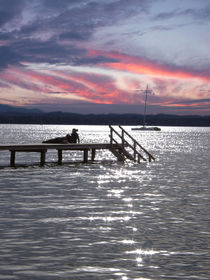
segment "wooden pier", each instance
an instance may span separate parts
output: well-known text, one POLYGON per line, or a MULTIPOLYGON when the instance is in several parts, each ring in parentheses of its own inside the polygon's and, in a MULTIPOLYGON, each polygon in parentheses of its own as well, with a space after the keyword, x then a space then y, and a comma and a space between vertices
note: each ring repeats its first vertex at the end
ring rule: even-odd
POLYGON ((144 148, 126 131, 120 126, 119 127, 120 131, 118 131, 111 126, 110 126, 110 143, 82 144, 20 144, 16 145, 12 144, 0 144, 0 151, 6 150, 10 152, 10 166, 15 168, 15 156, 17 152, 33 152, 40 153, 40 166, 44 166, 46 161, 46 154, 48 150, 57 150, 58 160, 57 164, 61 165, 63 158, 63 151, 83 151, 83 162, 86 163, 90 161, 94 161, 96 154, 96 150, 108 150, 116 157, 118 161, 124 161, 127 159, 140 163, 141 160, 150 162, 156 159, 144 148), (89 152, 90 154, 90 160, 89 157, 89 152))

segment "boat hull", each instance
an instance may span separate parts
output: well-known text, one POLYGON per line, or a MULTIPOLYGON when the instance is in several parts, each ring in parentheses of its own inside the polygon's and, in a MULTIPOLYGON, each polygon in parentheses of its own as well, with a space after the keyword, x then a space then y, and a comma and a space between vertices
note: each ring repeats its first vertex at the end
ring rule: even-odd
POLYGON ((158 127, 149 127, 143 126, 141 127, 137 127, 130 129, 133 130, 148 131, 160 131, 162 130, 158 127))

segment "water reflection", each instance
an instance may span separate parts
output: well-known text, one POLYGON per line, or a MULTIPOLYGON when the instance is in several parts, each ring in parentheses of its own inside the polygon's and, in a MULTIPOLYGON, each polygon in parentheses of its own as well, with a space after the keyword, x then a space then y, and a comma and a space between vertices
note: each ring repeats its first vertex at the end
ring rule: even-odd
POLYGON ((120 242, 124 244, 129 244, 130 245, 135 243, 135 241, 133 240, 126 239, 121 241, 120 242))

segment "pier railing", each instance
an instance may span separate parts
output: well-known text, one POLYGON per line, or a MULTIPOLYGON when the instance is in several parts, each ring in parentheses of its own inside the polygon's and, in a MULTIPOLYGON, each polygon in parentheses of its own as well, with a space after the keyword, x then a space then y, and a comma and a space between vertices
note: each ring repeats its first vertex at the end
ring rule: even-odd
POLYGON ((123 155, 125 160, 126 157, 135 162, 141 163, 140 162, 141 160, 146 161, 148 160, 150 162, 155 159, 145 148, 128 133, 125 129, 120 126, 117 126, 120 128, 120 132, 115 129, 110 125, 110 142, 111 146, 114 144, 117 144, 118 149, 116 149, 116 145, 115 146, 115 150, 112 150, 113 153, 115 153, 116 157, 118 152, 119 156, 118 160, 119 159, 123 160, 123 155))

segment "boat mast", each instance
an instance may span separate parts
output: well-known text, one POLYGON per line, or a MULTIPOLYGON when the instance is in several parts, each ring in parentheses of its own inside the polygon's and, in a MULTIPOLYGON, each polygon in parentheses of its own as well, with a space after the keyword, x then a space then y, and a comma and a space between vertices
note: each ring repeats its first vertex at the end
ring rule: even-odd
POLYGON ((146 111, 147 99, 147 95, 149 91, 148 86, 148 84, 145 91, 144 90, 145 94, 145 102, 144 111, 143 126, 147 125, 146 124, 146 111))
POLYGON ((141 92, 139 93, 143 93, 145 94, 145 98, 144 111, 143 122, 143 126, 147 125, 146 124, 146 116, 147 102, 148 94, 154 94, 153 90, 150 90, 148 84, 147 85, 145 90, 136 89, 136 91, 141 92))

